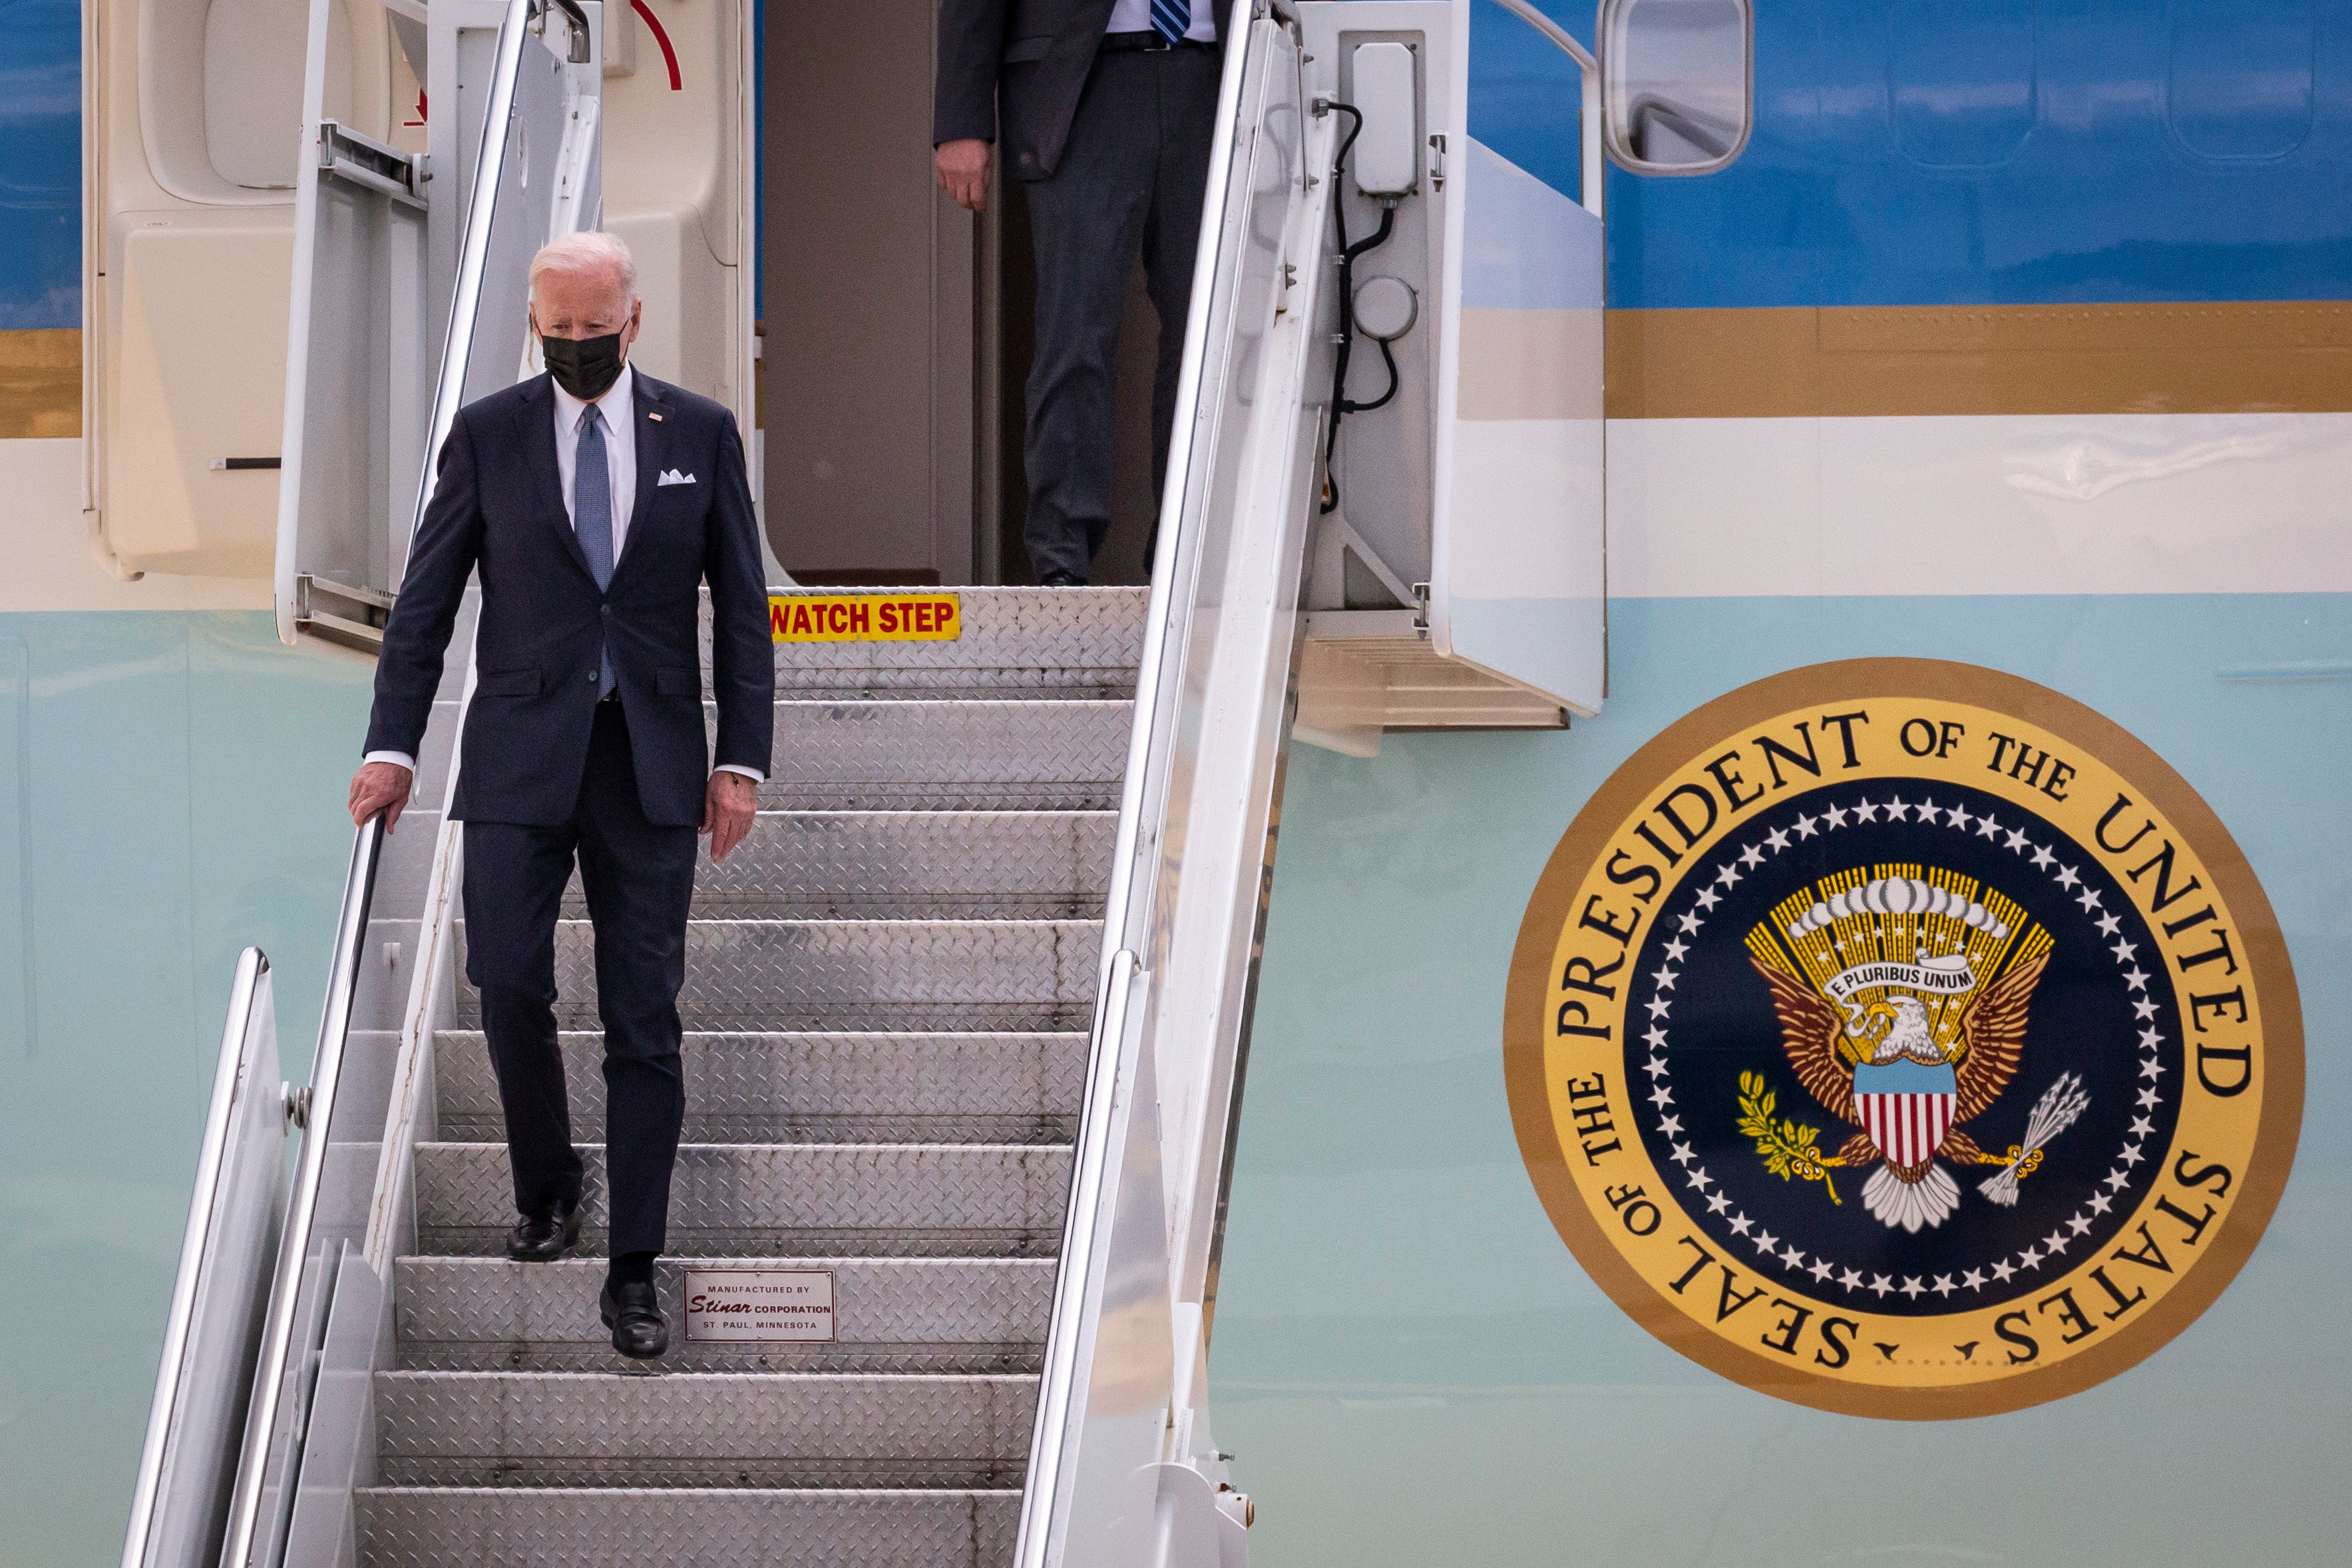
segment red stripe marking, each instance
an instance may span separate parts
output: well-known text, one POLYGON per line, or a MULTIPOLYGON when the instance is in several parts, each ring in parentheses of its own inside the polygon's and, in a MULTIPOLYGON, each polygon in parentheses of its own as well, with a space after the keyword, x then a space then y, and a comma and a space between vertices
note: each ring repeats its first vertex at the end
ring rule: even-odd
POLYGON ((631 0, 632 8, 641 16, 651 30, 665 58, 667 68, 671 90, 681 90, 682 83, 677 55, 665 29, 645 0, 631 0))

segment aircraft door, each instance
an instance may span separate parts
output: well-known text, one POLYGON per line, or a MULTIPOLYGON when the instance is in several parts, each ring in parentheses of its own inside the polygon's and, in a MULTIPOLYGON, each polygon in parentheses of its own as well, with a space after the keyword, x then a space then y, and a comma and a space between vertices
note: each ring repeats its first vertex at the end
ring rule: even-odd
POLYGON ((418 79, 451 81, 454 131, 434 131, 429 144, 455 149, 438 164, 340 125, 326 112, 326 37, 341 0, 313 0, 302 169, 299 184, 274 601, 280 637, 291 645, 302 633, 370 652, 378 647, 438 446, 457 408, 513 381, 529 369, 526 269, 530 257, 552 236, 596 224, 598 214, 598 0, 511 0, 491 34, 489 6, 436 6, 424 32, 435 60, 418 79))
MULTIPOLYGON (((83 12, 83 338, 85 507, 93 551, 106 569, 127 581, 148 572, 254 580, 268 575, 274 540, 291 237, 302 148, 306 0, 87 0, 83 12)), ((332 120, 373 138, 390 138, 403 75, 379 0, 344 0, 321 11, 328 31, 309 52, 332 120)))
POLYGON ((1444 94, 1429 142, 1433 180, 1446 186, 1430 576, 1426 616, 1434 649, 1551 697, 1586 717, 1599 711, 1607 686, 1602 377, 1601 81, 1593 55, 1526 0, 1504 0, 1500 7, 1453 0, 1453 90, 1444 94), (1478 139, 1495 75, 1472 69, 1474 49, 1486 56, 1497 47, 1546 58, 1576 96, 1555 106, 1560 132, 1574 124, 1576 197, 1478 139))

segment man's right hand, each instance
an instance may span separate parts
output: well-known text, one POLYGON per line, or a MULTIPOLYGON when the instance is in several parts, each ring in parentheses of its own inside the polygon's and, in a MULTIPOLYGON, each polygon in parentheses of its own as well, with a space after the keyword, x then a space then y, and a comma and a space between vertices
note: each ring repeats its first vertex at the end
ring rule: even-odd
POLYGON ((934 160, 937 184, 967 210, 977 214, 984 208, 991 171, 991 144, 986 141, 974 138, 950 141, 937 145, 934 160))
POLYGON ((388 836, 393 830, 410 795, 415 775, 410 770, 388 762, 364 763, 352 778, 348 805, 354 826, 362 826, 379 812, 384 813, 384 829, 388 836))

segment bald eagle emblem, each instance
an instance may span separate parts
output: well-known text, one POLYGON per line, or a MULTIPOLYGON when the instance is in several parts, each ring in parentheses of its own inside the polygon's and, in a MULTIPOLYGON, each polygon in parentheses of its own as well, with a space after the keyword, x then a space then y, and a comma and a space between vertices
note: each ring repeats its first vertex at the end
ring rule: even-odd
POLYGON ((1769 986, 1785 1053, 1805 1091, 1830 1115, 1856 1129, 1831 1156, 1819 1152, 1813 1130, 1771 1120, 1771 1097, 1753 1074, 1742 1085, 1742 1123, 1775 1173, 1829 1183, 1832 1168, 1870 1169, 1861 1194, 1865 1209, 1885 1225, 1912 1233, 1941 1225, 1963 1201, 1960 1184, 1945 1166, 2001 1166, 1979 1189, 1990 1202, 2014 1205, 2018 1183, 2038 1167, 2043 1146, 2089 1103, 2074 1074, 2061 1075, 2029 1118, 2025 1142, 2000 1154, 1985 1152, 1966 1128, 2002 1097, 2021 1066, 2032 994, 2049 962, 2053 940, 2011 900, 1962 875, 1924 867, 1879 867, 1843 871, 1784 900, 1748 934, 1749 958, 1769 986))

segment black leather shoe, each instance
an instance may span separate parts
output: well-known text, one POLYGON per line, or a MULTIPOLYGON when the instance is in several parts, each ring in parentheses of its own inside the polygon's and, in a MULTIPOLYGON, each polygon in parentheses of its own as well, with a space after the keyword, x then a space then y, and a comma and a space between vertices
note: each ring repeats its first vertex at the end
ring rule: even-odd
POLYGON ((653 1284, 633 1282, 614 1284, 608 1279, 599 1300, 602 1321, 612 1331, 612 1342, 616 1352, 634 1360, 658 1359, 666 1351, 668 1341, 667 1325, 653 1284))
POLYGON ((544 1215, 523 1215, 512 1228, 507 1241, 506 1253, 510 1259, 526 1262, 549 1262, 562 1258, 577 1241, 582 1223, 577 1203, 557 1201, 544 1215))
POLYGON ((1067 569, 1049 569, 1039 579, 1039 585, 1053 587, 1087 585, 1087 581, 1067 569))

